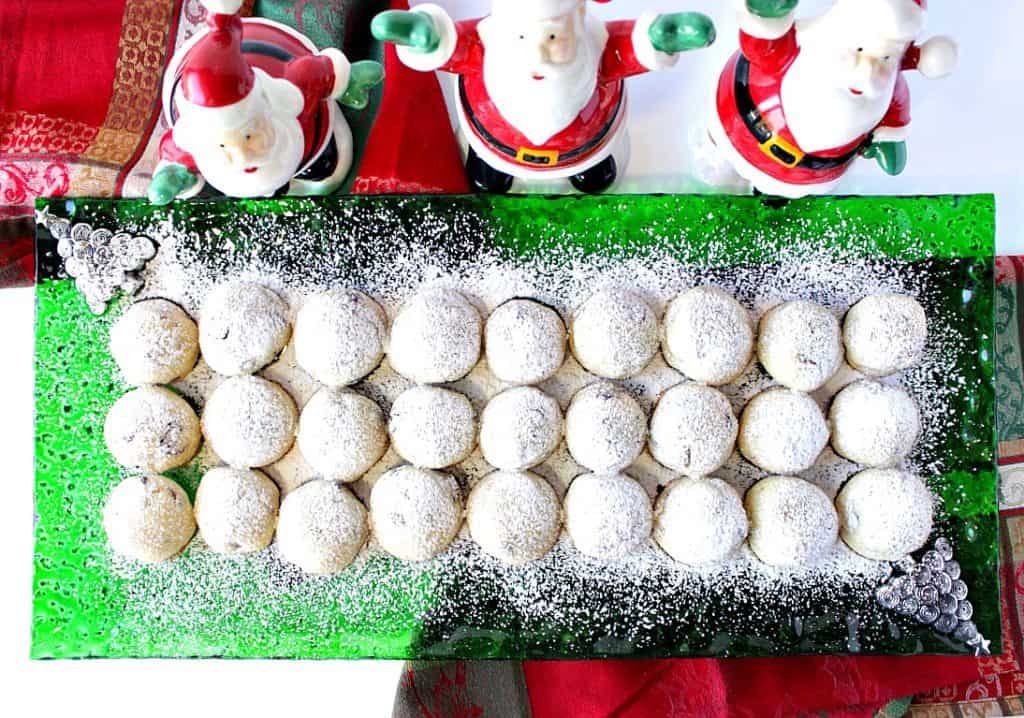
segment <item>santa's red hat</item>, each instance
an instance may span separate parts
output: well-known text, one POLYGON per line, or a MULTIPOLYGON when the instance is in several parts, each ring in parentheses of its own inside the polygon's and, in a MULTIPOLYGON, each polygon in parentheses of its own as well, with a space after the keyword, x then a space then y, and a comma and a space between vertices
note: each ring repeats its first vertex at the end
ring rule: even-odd
MULTIPOLYGON (((585 5, 586 0, 492 0, 491 15, 503 16, 529 20, 540 20, 565 16, 585 5)), ((611 0, 592 0, 595 2, 606 3, 611 0)))
POLYGON ((241 51, 242 25, 239 16, 229 13, 237 3, 233 0, 220 1, 204 0, 209 16, 207 22, 210 29, 195 45, 185 58, 180 75, 179 111, 184 115, 200 115, 204 121, 222 127, 234 127, 242 124, 256 112, 260 93, 256 91, 260 80, 241 51))

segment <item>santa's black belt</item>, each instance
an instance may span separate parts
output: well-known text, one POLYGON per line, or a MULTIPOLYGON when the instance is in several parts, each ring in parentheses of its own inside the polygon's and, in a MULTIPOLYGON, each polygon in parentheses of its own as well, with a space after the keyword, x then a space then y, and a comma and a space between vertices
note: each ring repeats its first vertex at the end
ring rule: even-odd
POLYGON ((555 166, 564 161, 569 161, 585 155, 600 145, 615 126, 624 98, 624 93, 620 92, 616 107, 609 121, 604 125, 593 139, 575 149, 560 153, 556 151, 531 148, 514 148, 502 142, 487 130, 473 111, 468 99, 464 78, 460 75, 459 80, 460 100, 468 119, 475 130, 487 143, 500 153, 524 163, 541 166, 555 166))
POLYGON ((735 80, 734 84, 737 108, 744 123, 765 154, 778 163, 786 167, 793 168, 797 167, 815 171, 821 171, 839 168, 856 158, 861 151, 872 143, 873 139, 870 135, 852 151, 844 155, 836 157, 824 157, 807 154, 772 131, 757 107, 750 92, 749 81, 751 62, 741 54, 737 61, 735 80))

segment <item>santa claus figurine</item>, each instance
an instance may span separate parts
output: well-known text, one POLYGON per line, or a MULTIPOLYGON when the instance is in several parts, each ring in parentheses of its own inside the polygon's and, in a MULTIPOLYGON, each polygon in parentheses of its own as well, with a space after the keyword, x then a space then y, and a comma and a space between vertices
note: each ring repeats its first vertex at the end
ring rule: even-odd
POLYGON ((352 164, 354 138, 337 102, 362 110, 368 103, 368 91, 383 80, 383 67, 373 60, 351 64, 338 49, 318 50, 306 37, 285 26, 259 18, 240 18, 241 0, 201 0, 207 11, 207 29, 187 42, 172 59, 164 77, 163 98, 165 116, 170 127, 159 145, 159 162, 149 189, 150 200, 157 205, 199 194, 205 183, 231 197, 262 197, 280 195, 318 195, 332 193, 345 181, 352 164))
POLYGON ((940 78, 954 71, 958 58, 957 46, 951 38, 936 37, 920 45, 914 44, 925 24, 927 0, 838 0, 825 14, 810 20, 794 22, 797 0, 740 0, 741 49, 728 63, 718 84, 716 106, 709 125, 711 140, 731 168, 760 192, 791 198, 831 192, 858 157, 874 158, 886 173, 897 176, 905 169, 907 154, 905 141, 910 127, 910 94, 903 72, 915 69, 928 78, 940 78))
POLYGON ((468 143, 467 175, 479 191, 508 193, 515 178, 527 180, 569 179, 578 190, 589 193, 603 192, 615 181, 619 169, 614 152, 624 144, 626 105, 624 78, 674 66, 681 52, 709 46, 715 39, 715 28, 708 17, 695 13, 664 14, 645 12, 636 21, 602 22, 588 14, 585 0, 494 0, 489 17, 455 23, 443 9, 433 4, 419 5, 411 11, 389 11, 377 16, 371 26, 376 38, 398 44, 398 57, 410 68, 422 71, 444 70, 458 75, 458 119, 468 143))

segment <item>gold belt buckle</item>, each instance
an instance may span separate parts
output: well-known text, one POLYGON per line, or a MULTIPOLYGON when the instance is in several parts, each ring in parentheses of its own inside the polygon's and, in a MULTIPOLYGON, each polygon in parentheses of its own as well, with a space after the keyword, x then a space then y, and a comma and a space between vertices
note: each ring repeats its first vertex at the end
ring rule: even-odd
POLYGON ((517 160, 522 163, 552 166, 557 165, 560 156, 558 151, 526 148, 519 148, 517 155, 517 160))
POLYGON ((795 167, 801 163, 807 154, 801 150, 777 135, 773 134, 771 138, 765 142, 760 144, 761 151, 775 161, 789 168, 795 167))

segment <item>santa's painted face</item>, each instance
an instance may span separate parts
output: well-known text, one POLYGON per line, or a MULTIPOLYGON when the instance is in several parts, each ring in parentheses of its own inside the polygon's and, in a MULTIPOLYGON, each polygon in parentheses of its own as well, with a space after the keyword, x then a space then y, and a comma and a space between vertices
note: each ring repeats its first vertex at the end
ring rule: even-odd
POLYGON ((854 46, 845 47, 840 50, 837 65, 837 88, 841 91, 845 91, 856 97, 871 99, 890 95, 908 45, 891 41, 869 40, 865 39, 854 46))
POLYGON ((909 45, 906 41, 885 39, 871 26, 861 27, 862 23, 846 24, 842 17, 827 16, 801 24, 799 34, 802 56, 805 62, 814 64, 820 77, 837 92, 867 101, 882 98, 888 101, 901 67, 903 57, 909 45))
POLYGON ((236 197, 260 197, 272 195, 291 180, 298 170, 305 150, 304 134, 293 107, 286 103, 276 106, 265 97, 260 100, 247 120, 233 127, 220 127, 211 122, 204 123, 201 117, 183 116, 175 126, 175 142, 192 155, 201 174, 208 183, 225 194, 236 197))
POLYGON ((576 14, 571 14, 560 18, 551 18, 534 23, 526 23, 518 26, 520 34, 518 40, 522 48, 524 64, 520 68, 535 81, 543 82, 552 71, 557 74, 560 68, 570 65, 576 59, 579 42, 576 27, 576 14))
POLYGON ((518 17, 492 16, 480 22, 479 31, 485 49, 484 64, 484 79, 489 94, 504 118, 536 144, 541 145, 572 123, 594 95, 601 55, 608 37, 604 24, 588 17, 582 7, 564 16, 539 20, 518 17))
POLYGON ((817 152, 844 147, 877 127, 890 107, 907 43, 876 38, 869 28, 862 30, 838 22, 834 17, 826 17, 800 26, 798 30, 799 53, 783 80, 781 90, 782 105, 789 126, 802 149, 807 152, 817 152))
POLYGON ((212 132, 211 137, 217 140, 225 166, 250 174, 256 172, 270 157, 276 141, 273 125, 265 115, 259 115, 237 128, 224 129, 212 132))

